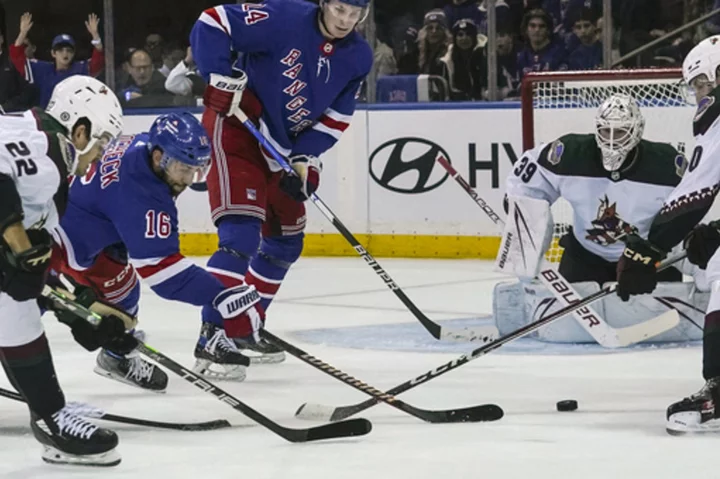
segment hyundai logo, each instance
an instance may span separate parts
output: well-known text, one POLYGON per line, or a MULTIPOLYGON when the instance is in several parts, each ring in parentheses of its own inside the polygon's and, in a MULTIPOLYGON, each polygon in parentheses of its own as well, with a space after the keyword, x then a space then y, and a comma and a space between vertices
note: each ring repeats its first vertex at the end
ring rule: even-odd
POLYGON ((398 193, 415 194, 431 191, 441 185, 448 177, 447 171, 435 161, 440 156, 449 157, 446 151, 438 145, 428 140, 420 138, 408 137, 391 140, 379 146, 370 156, 370 174, 374 181, 384 188, 398 193))

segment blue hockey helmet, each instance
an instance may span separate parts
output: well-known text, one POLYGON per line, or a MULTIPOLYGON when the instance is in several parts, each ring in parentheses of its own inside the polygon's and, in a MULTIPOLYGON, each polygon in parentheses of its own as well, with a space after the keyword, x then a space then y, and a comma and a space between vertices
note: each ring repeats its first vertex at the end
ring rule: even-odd
POLYGON ((149 149, 159 148, 163 152, 162 167, 166 168, 169 161, 174 160, 194 168, 204 169, 209 165, 211 150, 209 138, 203 126, 193 115, 187 112, 163 114, 153 122, 149 132, 149 149))
POLYGON ((338 0, 341 2, 350 5, 363 8, 367 8, 369 5, 371 0, 338 0))

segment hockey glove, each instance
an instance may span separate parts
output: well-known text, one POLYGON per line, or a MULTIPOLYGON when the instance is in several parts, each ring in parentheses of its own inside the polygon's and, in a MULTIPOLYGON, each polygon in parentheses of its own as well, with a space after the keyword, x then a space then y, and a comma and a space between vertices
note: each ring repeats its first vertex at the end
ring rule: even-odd
POLYGON ((259 304, 260 300, 259 294, 253 285, 241 285, 224 290, 216 296, 212 303, 213 307, 223 316, 223 326, 228 337, 255 341, 259 340, 259 330, 264 326, 265 314, 263 307, 259 304))
POLYGON ((705 270, 710 259, 713 256, 720 245, 720 230, 718 229, 720 222, 712 222, 709 224, 701 224, 696 226, 686 237, 683 242, 683 246, 687 253, 687 258, 690 263, 697 265, 700 269, 705 270))
POLYGON ((1 289, 17 301, 25 301, 39 297, 45 284, 51 257, 52 247, 52 237, 45 229, 32 229, 26 231, 32 247, 16 255, 7 245, 0 246, 0 270, 2 270, 2 278, 1 289))
MULTIPOLYGON (((139 343, 131 333, 126 332, 126 324, 122 317, 129 315, 115 306, 103 303, 108 313, 103 315, 99 323, 93 324, 60 306, 53 306, 52 309, 59 321, 69 326, 75 340, 88 351, 94 351, 101 347, 122 355, 126 354, 135 349, 139 343)), ((93 310, 101 303, 92 288, 80 286, 76 288, 75 302, 93 310)))
POLYGON ((230 116, 239 108, 243 93, 247 85, 248 80, 246 75, 243 71, 239 78, 234 78, 212 73, 210 76, 210 81, 205 90, 203 98, 203 102, 205 106, 221 115, 230 116))
POLYGON ((288 158, 290 165, 296 173, 295 175, 284 173, 280 181, 280 188, 291 197, 297 201, 302 202, 306 201, 318 188, 320 180, 320 174, 322 170, 322 163, 317 157, 305 155, 299 155, 288 158))
POLYGON ((630 234, 626 240, 626 246, 620 259, 617 264, 617 285, 616 294, 624 301, 628 301, 631 295, 646 294, 650 293, 657 287, 656 264, 667 255, 648 241, 635 234, 630 234))

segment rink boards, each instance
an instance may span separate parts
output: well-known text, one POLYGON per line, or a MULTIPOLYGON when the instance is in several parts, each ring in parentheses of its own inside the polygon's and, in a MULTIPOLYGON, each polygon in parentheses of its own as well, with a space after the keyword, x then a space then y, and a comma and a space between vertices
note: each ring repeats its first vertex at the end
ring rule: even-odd
MULTIPOLYGON (((521 109, 518 102, 499 103, 435 103, 411 105, 373 105, 358 109, 349 128, 336 146, 322 158, 324 167, 319 195, 335 214, 375 256, 462 258, 494 258, 499 244, 499 232, 494 224, 451 179, 435 159, 445 155, 492 208, 501 214, 505 179, 522 153, 521 109)), ((192 255, 210 254, 215 249, 216 239, 203 184, 195 184, 195 190, 183 193, 178 200, 183 252, 192 255)), ((646 120, 645 139, 669 142, 690 154, 693 142, 691 130, 693 111, 687 107, 643 107, 646 120)), ((593 129, 594 109, 560 108, 535 112, 536 141, 552 140, 565 133, 589 133, 593 129)), ((346 242, 309 201, 305 255, 338 256, 355 254, 346 242)), ((164 110, 144 110, 142 114, 129 113, 126 119, 125 133, 136 133, 147 129, 156 115, 164 110)))

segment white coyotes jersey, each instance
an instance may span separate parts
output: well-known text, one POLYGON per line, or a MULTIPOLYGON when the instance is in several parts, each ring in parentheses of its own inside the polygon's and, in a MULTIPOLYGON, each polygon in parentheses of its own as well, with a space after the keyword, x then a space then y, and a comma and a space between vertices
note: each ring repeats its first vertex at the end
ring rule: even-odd
POLYGON ((656 219, 649 240, 667 251, 681 242, 687 233, 701 221, 712 205, 720 187, 720 105, 720 88, 716 88, 714 92, 700 101, 694 120, 695 147, 687 163, 687 167, 682 180, 669 196, 656 219))
POLYGON ((26 229, 37 229, 44 228, 50 231, 58 224, 58 212, 53 198, 58 191, 62 178, 58 167, 49 155, 49 146, 51 141, 48 135, 55 135, 55 133, 45 133, 39 129, 39 119, 31 110, 19 115, 0 116, 0 172, 14 179, 17 190, 21 199, 24 215, 23 224, 26 229))
POLYGON ((680 181, 685 159, 670 145, 642 140, 626 167, 614 173, 607 172, 602 165, 601 153, 592 134, 571 134, 562 137, 552 143, 541 145, 524 153, 507 179, 506 190, 508 195, 526 196, 545 200, 552 204, 561 197, 570 203, 573 209, 572 234, 584 248, 610 262, 618 262, 625 245, 618 238, 633 231, 646 239, 653 220, 668 196, 680 181))

